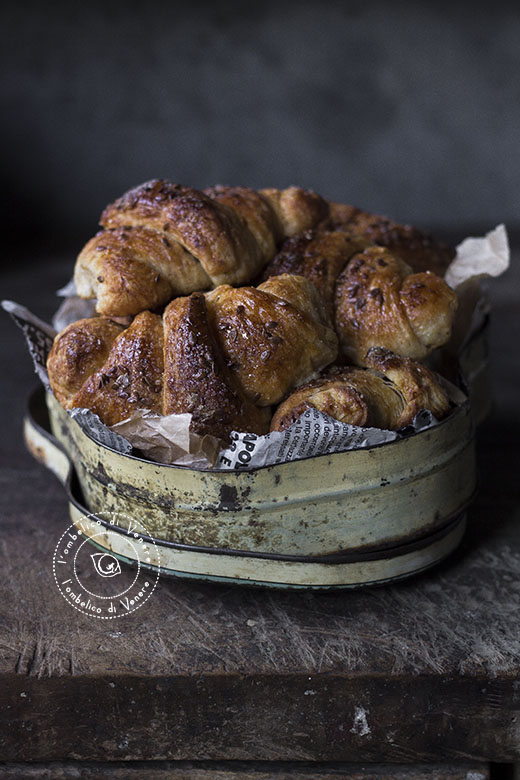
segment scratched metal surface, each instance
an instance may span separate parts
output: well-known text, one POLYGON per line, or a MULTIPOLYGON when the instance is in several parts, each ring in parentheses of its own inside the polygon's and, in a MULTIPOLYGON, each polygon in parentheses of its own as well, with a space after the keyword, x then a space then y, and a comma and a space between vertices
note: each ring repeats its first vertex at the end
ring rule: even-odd
MULTIPOLYGON (((491 327, 491 347, 494 370, 495 410, 479 433, 481 492, 471 511, 469 529, 460 550, 441 566, 410 581, 365 591, 333 594, 268 592, 162 579, 150 602, 135 614, 108 626, 67 608, 55 587, 51 567, 53 548, 68 522, 65 496, 59 483, 31 458, 22 444, 21 423, 26 394, 36 380, 18 332, 5 316, 0 338, 7 363, 0 376, 4 425, 1 443, 0 502, 1 509, 0 558, 0 676, 23 701, 24 681, 55 682, 62 707, 70 680, 94 676, 111 680, 136 675, 140 678, 214 680, 251 681, 251 697, 258 689, 258 719, 282 680, 299 680, 300 705, 317 706, 313 691, 321 692, 329 677, 334 702, 345 684, 359 693, 362 679, 372 676, 397 685, 392 701, 399 701, 399 681, 412 679, 429 686, 454 681, 442 694, 462 702, 465 683, 473 681, 490 694, 478 707, 502 721, 504 712, 512 712, 510 683, 518 675, 520 654, 520 535, 519 486, 516 467, 520 424, 517 411, 519 320, 520 258, 516 252, 513 271, 490 287, 494 311, 491 327)), ((66 280, 68 258, 42 258, 41 266, 32 266, 29 279, 25 270, 14 265, 4 277, 3 294, 28 305, 39 315, 48 318, 55 305, 52 292, 66 280)), ((320 747, 311 748, 308 729, 300 731, 284 754, 285 737, 275 734, 230 755, 208 747, 210 757, 219 758, 284 757, 314 760, 327 754, 327 735, 322 733, 320 747)), ((375 731, 369 708, 350 700, 347 731, 355 742, 375 731)), ((506 724, 509 757, 519 748, 520 738, 512 721, 506 724)), ((105 748, 111 757, 143 758, 142 749, 126 755, 122 746, 105 748)), ((172 752, 165 740, 156 757, 196 758, 172 752)), ((387 759, 385 749, 373 739, 371 760, 387 759)), ((482 758, 482 743, 472 749, 464 743, 467 757, 482 758)), ((486 750, 488 755, 500 753, 494 736, 486 750)), ((30 757, 48 757, 40 744, 30 757)), ((286 684, 287 697, 296 696, 292 681, 286 684)), ((350 746, 340 758, 353 760, 350 746)), ((453 756, 458 748, 445 749, 453 756)))

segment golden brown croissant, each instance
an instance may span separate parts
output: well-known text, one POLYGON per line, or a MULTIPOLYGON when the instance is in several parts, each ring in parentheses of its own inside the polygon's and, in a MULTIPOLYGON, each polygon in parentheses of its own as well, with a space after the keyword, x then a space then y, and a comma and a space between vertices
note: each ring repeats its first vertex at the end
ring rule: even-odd
POLYGON ((282 274, 293 274, 302 275, 312 281, 321 296, 330 316, 333 316, 336 282, 339 275, 352 256, 366 245, 365 241, 345 232, 334 232, 317 229, 306 231, 284 241, 279 251, 263 272, 263 280, 282 274))
POLYGON ((206 295, 209 316, 222 352, 248 398, 261 405, 276 404, 285 394, 289 386, 293 387, 306 381, 335 359, 337 352, 337 339, 315 287, 304 276, 282 275, 265 281, 256 288, 249 287, 233 288, 224 284, 206 295))
POLYGON ((252 280, 275 253, 277 244, 282 238, 312 227, 326 216, 329 206, 319 195, 294 187, 283 191, 273 190, 256 191, 242 187, 216 187, 201 191, 162 180, 153 180, 131 190, 105 209, 100 220, 103 230, 89 241, 78 257, 74 275, 78 296, 97 299, 96 311, 111 316, 127 316, 163 305, 176 296, 225 284, 241 284, 252 280))
POLYGON ((329 314, 333 316, 342 351, 346 358, 359 365, 364 365, 364 358, 370 346, 384 346, 399 354, 420 359, 449 339, 457 302, 457 296, 442 279, 431 272, 415 273, 405 262, 382 247, 370 246, 359 252, 367 240, 345 232, 318 229, 308 231, 285 241, 280 250, 264 271, 264 278, 282 273, 302 274, 311 280, 322 297, 329 314))
POLYGON ((368 368, 345 367, 332 369, 324 376, 299 388, 278 407, 271 422, 271 430, 285 430, 307 409, 314 408, 342 422, 355 425, 397 430, 410 424, 417 413, 423 409, 429 410, 439 419, 447 415, 450 407, 449 399, 434 373, 413 359, 400 357, 383 348, 372 348, 367 357, 368 368))
POLYGON ((456 251, 451 247, 434 239, 431 235, 409 225, 401 225, 387 217, 375 215, 346 204, 329 203, 329 215, 323 223, 327 230, 337 230, 349 233, 352 237, 365 240, 367 244, 385 247, 403 260, 417 272, 429 270, 443 277, 456 251))
POLYGON ((201 434, 208 433, 225 439, 233 429, 264 433, 269 429, 270 404, 279 402, 286 393, 333 361, 337 353, 337 339, 320 306, 319 298, 313 285, 303 277, 281 276, 254 289, 222 286, 207 294, 196 292, 187 297, 177 298, 168 305, 162 317, 147 311, 139 313, 127 329, 103 317, 81 320, 68 326, 55 339, 47 364, 51 387, 64 408, 84 407, 91 409, 109 426, 121 421, 138 409, 149 409, 159 414, 192 413, 192 431, 201 434))
POLYGON ((373 246, 355 254, 338 277, 335 289, 335 324, 343 354, 355 364, 365 365, 365 356, 372 345, 385 347, 400 355, 421 360, 434 349, 448 341, 455 312, 458 304, 456 294, 441 278, 430 272, 414 273, 407 264, 384 248, 373 246))

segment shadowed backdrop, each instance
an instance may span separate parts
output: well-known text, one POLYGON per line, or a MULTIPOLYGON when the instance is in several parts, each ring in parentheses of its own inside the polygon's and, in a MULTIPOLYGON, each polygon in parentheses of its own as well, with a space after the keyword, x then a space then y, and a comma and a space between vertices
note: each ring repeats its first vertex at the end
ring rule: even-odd
POLYGON ((95 231, 102 207, 131 186, 156 176, 200 187, 215 183, 272 186, 303 185, 333 199, 353 203, 432 230, 464 231, 491 227, 501 220, 513 228, 519 227, 518 172, 520 168, 520 12, 514 3, 494 3, 491 9, 462 3, 316 2, 194 2, 51 3, 7 1, 3 5, 1 157, 3 188, 7 195, 3 232, 16 247, 35 238, 82 243, 95 231))

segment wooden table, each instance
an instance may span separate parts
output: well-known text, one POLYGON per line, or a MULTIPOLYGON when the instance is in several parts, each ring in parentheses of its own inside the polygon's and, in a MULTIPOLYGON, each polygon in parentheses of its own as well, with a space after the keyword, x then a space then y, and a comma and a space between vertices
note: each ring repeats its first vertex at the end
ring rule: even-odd
MULTIPOLYGON (((51 565, 54 546, 69 523, 64 492, 54 477, 29 456, 22 441, 22 417, 27 394, 37 381, 19 333, 4 314, 1 333, 5 358, 1 375, 3 424, 0 483, 1 521, 0 681, 2 714, 0 778, 79 777, 264 778, 487 778, 489 762, 514 762, 520 759, 520 723, 518 713, 520 650, 520 562, 518 366, 520 273, 518 268, 491 286, 495 312, 491 330, 496 408, 479 432, 480 493, 469 514, 469 530, 459 551, 436 569, 403 583, 355 592, 273 592, 162 579, 149 603, 127 618, 107 623, 87 617, 67 606, 54 584, 51 565)), ((4 278, 3 295, 23 303, 46 319, 56 306, 53 291, 67 280, 73 254, 52 260, 40 251, 32 265, 14 264, 4 278)))

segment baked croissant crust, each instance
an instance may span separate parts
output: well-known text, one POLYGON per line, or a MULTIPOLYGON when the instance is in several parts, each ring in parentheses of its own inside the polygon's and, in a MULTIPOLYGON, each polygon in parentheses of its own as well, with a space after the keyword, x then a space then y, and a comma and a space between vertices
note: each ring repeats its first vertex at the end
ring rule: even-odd
POLYGON ((282 191, 272 190, 257 191, 242 187, 213 187, 203 191, 162 180, 153 180, 131 190, 105 209, 99 221, 104 229, 88 242, 77 258, 74 277, 78 296, 97 299, 96 312, 110 316, 126 316, 164 305, 174 297, 224 284, 242 284, 253 279, 273 256, 281 239, 314 226, 328 214, 328 205, 319 195, 294 187, 282 191))
POLYGON ((221 286, 206 295, 209 317, 220 348, 230 369, 235 375, 248 398, 262 406, 278 403, 289 388, 306 381, 336 359, 338 347, 337 339, 316 289, 309 280, 301 276, 282 275, 268 280, 257 287, 233 288, 227 285, 221 286))
POLYGON ((281 276, 254 289, 223 286, 205 295, 199 292, 173 300, 161 316, 147 311, 139 313, 127 329, 104 317, 85 319, 71 324, 56 337, 47 362, 50 384, 58 400, 66 408, 83 407, 93 410, 105 424, 112 425, 126 418, 138 409, 148 409, 159 414, 192 413, 191 431, 227 439, 233 429, 261 434, 269 431, 270 407, 299 383, 306 381, 337 357, 337 339, 320 305, 320 300, 312 284, 303 277, 281 276))
POLYGON ((336 280, 341 272, 352 256, 367 244, 363 239, 357 238, 346 232, 335 232, 315 229, 306 231, 284 241, 279 251, 263 272, 264 279, 281 274, 295 274, 304 276, 313 282, 321 297, 328 312, 332 317, 335 297, 336 280))
POLYGON ((423 359, 434 349, 447 342, 450 336, 454 316, 458 303, 456 294, 441 278, 431 272, 414 273, 407 264, 384 248, 372 246, 353 256, 337 279, 335 290, 335 325, 342 351, 346 358, 358 365, 366 365, 366 354, 372 346, 382 346, 400 355, 417 359, 423 359))
POLYGON ((398 356, 383 348, 372 348, 367 357, 367 368, 348 367, 331 369, 322 377, 299 388, 278 407, 271 422, 271 430, 285 430, 307 409, 314 408, 342 422, 360 426, 397 430, 410 424, 418 412, 424 409, 431 411, 437 419, 442 419, 450 409, 449 399, 434 373, 416 361, 398 356))
POLYGON ((416 273, 429 270, 440 276, 444 275, 451 261, 455 256, 455 249, 435 239, 430 235, 410 225, 401 225, 387 217, 375 215, 346 204, 329 203, 329 215, 322 225, 327 229, 345 232, 357 239, 364 239, 367 244, 383 246, 406 262, 416 273))
POLYGON ((401 259, 382 247, 374 246, 365 247, 366 239, 346 232, 314 229, 284 241, 279 251, 263 272, 264 277, 285 273, 300 274, 312 281, 319 293, 329 314, 333 317, 342 353, 351 362, 362 366, 368 349, 373 346, 384 346, 401 355, 421 359, 434 349, 448 341, 458 301, 456 295, 441 278, 429 271, 416 273, 401 259))

